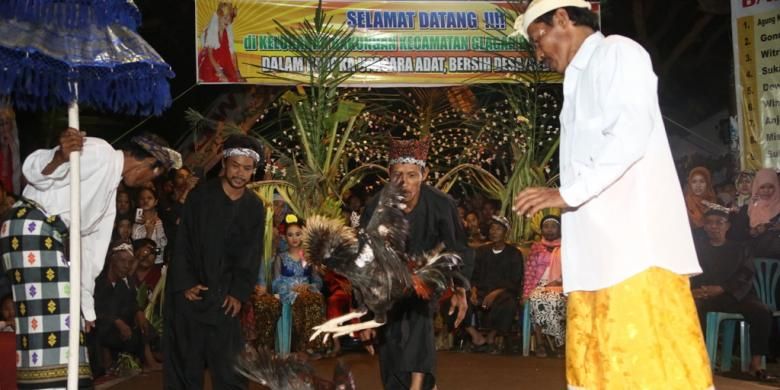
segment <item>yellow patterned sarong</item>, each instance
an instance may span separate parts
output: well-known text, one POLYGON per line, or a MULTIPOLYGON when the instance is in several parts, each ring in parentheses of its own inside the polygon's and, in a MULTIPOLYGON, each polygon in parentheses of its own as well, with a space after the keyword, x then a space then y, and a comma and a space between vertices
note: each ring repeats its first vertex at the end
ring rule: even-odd
POLYGON ((604 290, 573 292, 569 294, 567 310, 566 371, 568 388, 595 390, 627 389, 636 390, 713 389, 712 375, 694 302, 690 290, 688 278, 657 267, 653 267, 604 290))

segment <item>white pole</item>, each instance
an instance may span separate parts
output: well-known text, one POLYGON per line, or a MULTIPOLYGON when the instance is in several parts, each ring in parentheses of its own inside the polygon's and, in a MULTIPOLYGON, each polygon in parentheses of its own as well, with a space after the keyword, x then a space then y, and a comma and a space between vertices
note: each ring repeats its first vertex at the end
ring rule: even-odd
MULTIPOLYGON (((81 261, 80 206, 80 152, 73 152, 69 154, 70 170, 70 225, 69 229, 70 275, 70 290, 69 313, 70 313, 68 347, 68 377, 67 386, 68 390, 78 390, 79 352, 79 335, 81 324, 80 302, 81 294, 81 261)), ((77 100, 75 97, 68 110, 68 126, 75 129, 79 129, 79 112, 77 100)), ((76 97, 77 95, 77 85, 72 83, 76 97)))

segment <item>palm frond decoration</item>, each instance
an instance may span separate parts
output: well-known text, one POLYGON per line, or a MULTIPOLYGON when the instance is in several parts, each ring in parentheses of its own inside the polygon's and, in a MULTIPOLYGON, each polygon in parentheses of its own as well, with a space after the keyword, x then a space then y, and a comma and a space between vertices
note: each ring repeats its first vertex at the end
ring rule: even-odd
MULTIPOLYGON (((308 82, 284 93, 280 100, 280 115, 289 126, 282 129, 281 136, 270 139, 261 136, 273 149, 279 165, 278 172, 272 177, 278 181, 271 183, 285 198, 296 213, 305 218, 315 214, 337 217, 341 214, 341 196, 375 167, 368 168, 356 167, 360 162, 352 160, 357 147, 355 141, 361 138, 365 125, 361 119, 365 106, 355 95, 339 90, 340 85, 367 63, 359 62, 351 71, 341 71, 340 64, 351 54, 350 43, 355 29, 344 24, 337 24, 324 12, 320 1, 312 20, 305 20, 294 28, 283 25, 275 21, 280 38, 305 65, 308 82)), ((272 69, 264 69, 277 77, 290 77, 272 69)))

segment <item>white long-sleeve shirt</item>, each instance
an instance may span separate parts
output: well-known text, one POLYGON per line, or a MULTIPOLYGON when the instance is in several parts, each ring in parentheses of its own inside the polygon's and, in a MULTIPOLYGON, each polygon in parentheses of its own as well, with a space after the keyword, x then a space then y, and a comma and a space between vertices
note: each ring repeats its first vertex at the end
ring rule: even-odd
POLYGON ((566 69, 563 86, 564 102, 561 114, 560 178, 561 184, 560 193, 566 203, 576 208, 562 215, 562 261, 564 291, 592 291, 607 288, 653 266, 663 268, 681 275, 697 274, 701 272, 694 247, 683 198, 668 142, 657 99, 657 80, 648 54, 639 44, 627 38, 614 35, 606 38, 598 31, 585 40, 566 69))
MULTIPOLYGON (((124 162, 123 153, 114 149, 103 139, 86 137, 81 157, 81 232, 82 236, 81 287, 81 298, 82 312, 86 320, 94 321, 96 317, 94 309, 94 281, 102 270, 111 237, 116 210, 115 201, 117 187, 121 181, 124 162)), ((23 173, 28 182, 23 192, 23 196, 39 204, 47 215, 57 215, 70 227, 70 164, 65 162, 49 175, 42 175, 42 171, 52 160, 59 147, 48 150, 38 150, 28 156, 23 165, 23 173)))

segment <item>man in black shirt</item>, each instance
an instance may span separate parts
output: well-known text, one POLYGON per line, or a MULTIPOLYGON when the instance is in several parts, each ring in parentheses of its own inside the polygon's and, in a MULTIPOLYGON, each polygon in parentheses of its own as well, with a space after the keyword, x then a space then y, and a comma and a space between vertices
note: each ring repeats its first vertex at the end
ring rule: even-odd
POLYGON ((759 300, 753 287, 753 279, 755 271, 752 257, 747 246, 726 240, 726 234, 730 226, 727 212, 713 209, 705 213, 704 230, 708 239, 699 240, 695 245, 703 273, 691 279, 692 290, 702 327, 706 327, 706 312, 720 312, 737 313, 743 315, 750 326, 750 345, 752 356, 750 364, 750 373, 762 378, 767 376, 761 368, 761 357, 768 353, 769 340, 772 316, 768 308, 759 300))
MULTIPOLYGON (((132 264, 135 260, 132 245, 125 243, 120 243, 109 250, 107 269, 96 279, 95 294, 96 325, 98 344, 113 354, 120 352, 129 353, 143 360, 146 369, 159 369, 160 365, 155 360, 149 348, 148 342, 154 335, 154 330, 137 304, 137 291, 135 287, 128 279, 132 264)), ((104 369, 109 367, 114 356, 103 356, 104 369)))
POLYGON ((499 352, 494 343, 496 334, 506 334, 510 329, 518 304, 519 293, 522 289, 522 283, 524 272, 522 255, 516 247, 506 244, 506 234, 510 227, 508 220, 504 217, 493 215, 490 220, 488 239, 492 242, 479 248, 476 253, 474 274, 471 279, 472 284, 470 300, 472 307, 482 311, 482 327, 489 329, 486 340, 473 326, 466 328, 478 350, 489 349, 493 352, 499 352))
POLYGON ((234 389, 246 387, 245 380, 236 373, 234 364, 243 344, 238 316, 243 302, 248 300, 256 282, 261 258, 265 215, 264 206, 258 197, 246 188, 257 168, 260 161, 259 144, 249 136, 235 135, 226 140, 223 147, 223 175, 196 188, 188 197, 182 209, 174 256, 169 271, 166 306, 172 306, 167 309, 165 377, 166 389, 202 389, 204 368, 209 367, 214 389, 234 389))
MULTIPOLYGON (((473 253, 466 245, 467 239, 453 199, 444 193, 424 183, 428 173, 426 165, 429 141, 425 139, 418 141, 393 141, 391 145, 389 166, 390 178, 402 188, 406 206, 404 210, 409 226, 409 235, 406 247, 408 253, 413 255, 433 250, 443 242, 446 251, 458 252, 464 262, 463 276, 469 277, 473 269, 473 253)), ((396 303, 388 316, 387 324, 378 329, 379 337, 379 357, 382 380, 385 389, 433 389, 436 385, 435 377, 436 355, 433 322, 434 308, 431 302, 413 297, 396 303)), ((458 325, 465 315, 467 307, 464 288, 459 288, 452 300, 451 315, 458 307, 458 325)), ((360 221, 361 228, 367 226, 377 205, 379 197, 375 197, 366 207, 360 221)))

